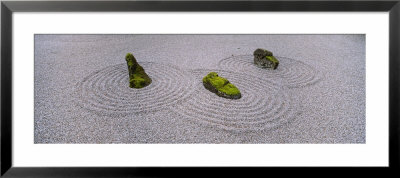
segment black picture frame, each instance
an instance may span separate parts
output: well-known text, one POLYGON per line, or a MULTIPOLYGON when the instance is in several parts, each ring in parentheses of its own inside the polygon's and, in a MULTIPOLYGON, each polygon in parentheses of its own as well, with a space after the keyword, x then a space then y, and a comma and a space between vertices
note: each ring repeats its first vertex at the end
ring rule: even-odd
MULTIPOLYGON (((192 172, 191 174, 207 176, 211 174, 216 175, 214 171, 225 175, 248 172, 252 174, 265 173, 269 169, 281 175, 294 172, 278 168, 245 168, 217 168, 171 168, 163 167, 151 168, 137 167, 133 168, 127 167, 119 167, 61 168, 27 168, 13 167, 12 162, 12 73, 12 22, 13 12, 101 12, 142 11, 160 11, 164 12, 171 11, 201 11, 205 12, 220 11, 260 11, 284 11, 307 12, 313 11, 356 12, 389 12, 389 110, 389 167, 370 168, 354 171, 366 173, 368 170, 391 171, 399 169, 399 136, 400 132, 399 121, 399 109, 400 92, 399 87, 400 59, 400 50, 399 46, 400 40, 400 1, 375 1, 370 1, 1 1, 1 8, 1 175, 7 177, 120 177, 143 176, 177 176, 184 172, 192 172)), ((306 173, 312 171, 309 169, 287 168, 302 173, 306 173)), ((332 170, 328 170, 330 175, 341 174, 332 170)), ((274 173, 268 172, 272 177, 274 173)))

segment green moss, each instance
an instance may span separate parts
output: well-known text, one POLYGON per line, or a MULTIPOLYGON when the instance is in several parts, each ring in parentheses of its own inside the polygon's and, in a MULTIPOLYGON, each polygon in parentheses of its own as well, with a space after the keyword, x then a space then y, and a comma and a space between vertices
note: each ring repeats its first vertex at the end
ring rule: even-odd
POLYGON ((203 78, 203 83, 206 88, 213 92, 216 92, 217 95, 230 98, 229 96, 234 96, 231 98, 233 98, 237 99, 241 97, 241 95, 240 91, 236 86, 231 83, 226 79, 222 77, 219 77, 217 73, 215 72, 210 72, 208 75, 203 78), (210 84, 213 87, 209 87, 210 84))
POLYGON ((228 95, 235 95, 240 94, 240 92, 238 88, 232 84, 230 83, 227 84, 222 87, 218 89, 220 91, 227 94, 228 95))
POLYGON ((277 67, 279 63, 279 61, 273 56, 266 56, 266 59, 274 63, 274 67, 275 65, 277 67))
POLYGON ((140 76, 134 76, 134 77, 130 79, 130 87, 133 88, 143 88, 146 84, 146 79, 145 79, 140 76))
POLYGON ((125 57, 128 67, 129 75, 129 87, 134 88, 142 88, 150 84, 152 80, 150 78, 145 72, 145 71, 142 66, 140 66, 137 62, 135 58, 132 53, 127 53, 127 54, 125 57))
POLYGON ((221 77, 215 77, 209 80, 209 81, 212 85, 218 89, 218 88, 222 88, 223 87, 230 82, 226 79, 221 77))
POLYGON ((134 54, 128 53, 127 53, 125 58, 127 62, 128 67, 129 66, 133 66, 136 62, 137 64, 137 62, 134 56, 132 55, 134 54))
POLYGON ((218 75, 216 72, 210 72, 208 75, 203 78, 203 82, 207 82, 211 79, 219 76, 218 75))

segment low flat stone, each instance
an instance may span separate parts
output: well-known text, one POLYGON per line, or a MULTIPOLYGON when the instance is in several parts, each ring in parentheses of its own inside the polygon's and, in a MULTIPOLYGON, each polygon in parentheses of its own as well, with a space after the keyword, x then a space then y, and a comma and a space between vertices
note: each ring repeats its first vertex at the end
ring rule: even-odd
POLYGON ((256 66, 263 68, 275 69, 278 67, 279 63, 279 61, 274 57, 272 52, 268 51, 269 50, 258 48, 260 49, 256 49, 253 53, 254 57, 254 62, 256 66))
POLYGON ((128 66, 129 76, 129 87, 132 88, 142 88, 148 86, 152 81, 150 77, 145 73, 145 71, 142 66, 140 66, 135 58, 132 53, 127 53, 126 57, 125 58, 128 66))
POLYGON ((217 76, 219 75, 215 72, 210 72, 208 75, 203 78, 203 84, 205 88, 221 97, 227 98, 230 99, 239 99, 241 98, 241 94, 238 88, 227 80, 227 79, 217 76))

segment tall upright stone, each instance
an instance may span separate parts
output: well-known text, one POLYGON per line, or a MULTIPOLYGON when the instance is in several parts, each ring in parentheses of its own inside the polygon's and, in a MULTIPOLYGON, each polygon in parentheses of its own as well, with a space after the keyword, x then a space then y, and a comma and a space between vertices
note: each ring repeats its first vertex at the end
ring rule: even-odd
POLYGON ((145 73, 145 71, 142 66, 140 66, 135 58, 132 53, 127 53, 125 57, 128 66, 129 76, 129 87, 132 88, 142 88, 148 86, 152 81, 150 77, 145 73))

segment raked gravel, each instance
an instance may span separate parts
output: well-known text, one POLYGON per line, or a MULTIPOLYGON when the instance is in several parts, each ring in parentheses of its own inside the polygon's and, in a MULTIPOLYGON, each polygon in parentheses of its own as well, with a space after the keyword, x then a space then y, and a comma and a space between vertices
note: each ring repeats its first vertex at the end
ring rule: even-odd
POLYGON ((365 35, 35 35, 34 87, 35 92, 34 105, 34 143, 40 143, 366 143, 365 97, 365 35), (238 87, 242 93, 242 98, 237 100, 221 98, 205 89, 201 82, 202 76, 214 70, 238 87), (132 89, 128 87, 128 74, 124 55, 131 52, 153 80, 152 84, 142 89, 132 89), (252 53, 257 47, 271 50, 280 62, 278 69, 274 71, 257 68, 252 63, 252 53))

